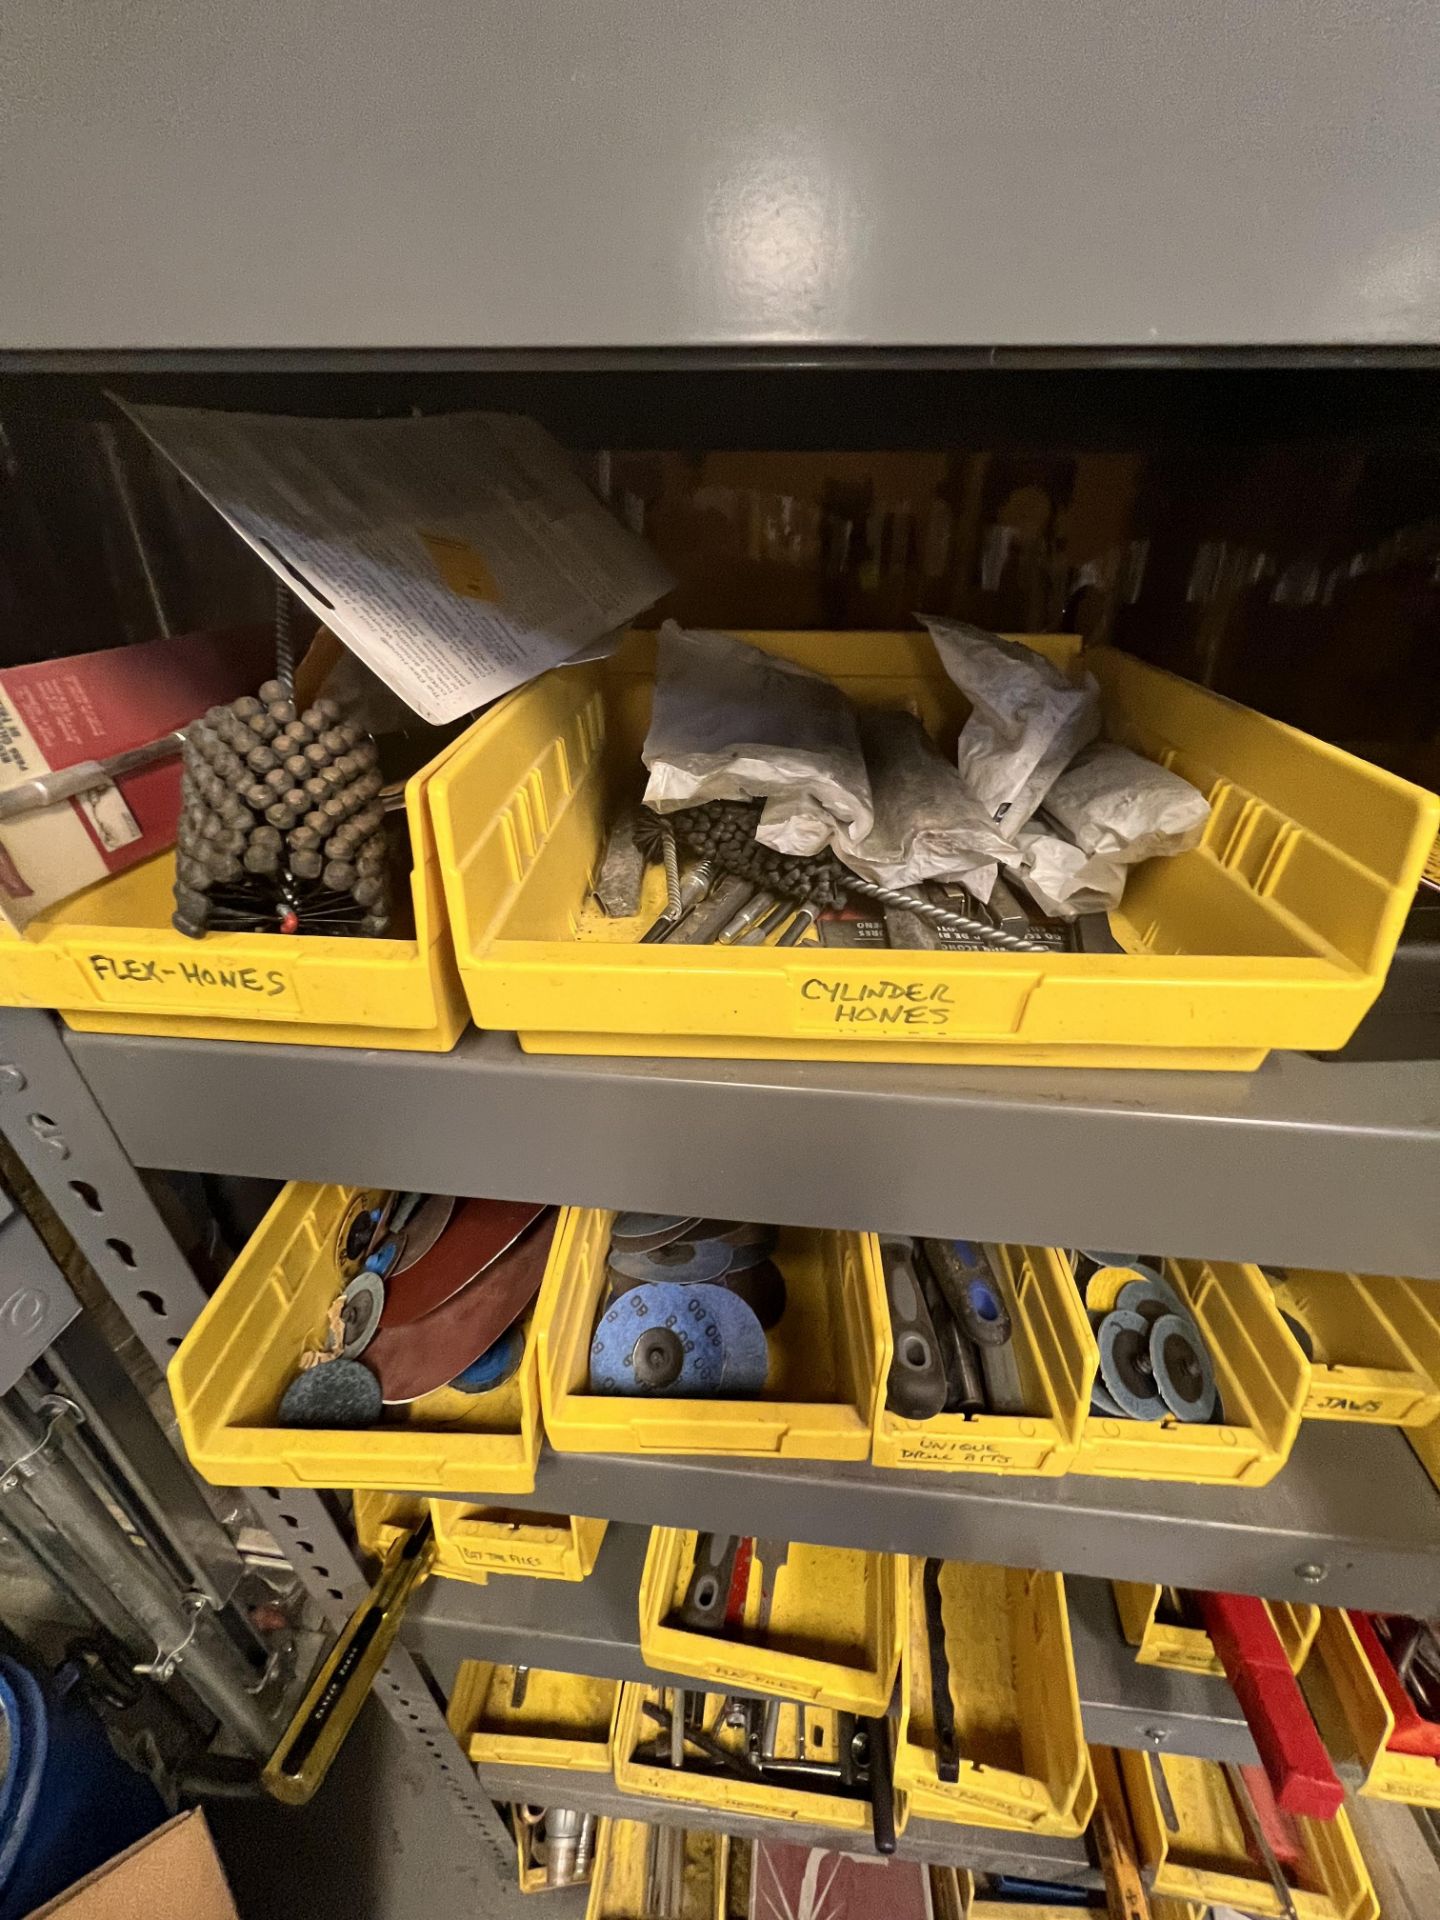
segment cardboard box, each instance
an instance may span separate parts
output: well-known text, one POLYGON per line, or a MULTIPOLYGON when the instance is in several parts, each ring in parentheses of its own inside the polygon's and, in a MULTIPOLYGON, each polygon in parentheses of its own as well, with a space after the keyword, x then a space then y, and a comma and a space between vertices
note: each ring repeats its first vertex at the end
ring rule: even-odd
POLYGON ((173 1818, 30 1915, 28 1920, 50 1920, 63 1915, 64 1920, 240 1920, 212 1842, 203 1812, 198 1809, 173 1818))
MULTIPOLYGON (((130 647, 0 669, 0 789, 85 762, 103 761, 184 727, 211 706, 253 691, 272 669, 274 636, 263 627, 162 638, 130 647)), ((48 906, 170 846, 180 812, 181 764, 178 754, 125 775, 115 783, 8 820, 0 830, 0 916, 18 932, 48 906)))

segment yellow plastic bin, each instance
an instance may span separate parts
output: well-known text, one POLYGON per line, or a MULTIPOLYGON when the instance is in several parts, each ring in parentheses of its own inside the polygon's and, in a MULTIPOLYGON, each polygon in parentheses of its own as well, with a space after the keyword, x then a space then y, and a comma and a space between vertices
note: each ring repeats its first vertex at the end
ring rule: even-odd
MULTIPOLYGON (((942 1414, 925 1421, 904 1418, 887 1408, 883 1391, 877 1399, 872 1461, 882 1467, 1054 1476, 1067 1472, 1075 1457, 1086 1420, 1095 1361, 1093 1336, 1063 1252, 1031 1245, 990 1247, 993 1271, 1012 1320, 1012 1348, 1028 1410, 1025 1415, 942 1414)), ((883 1322, 882 1378, 887 1379, 895 1347, 888 1314, 883 1322)))
POLYGON ((952 1561, 940 1564, 940 1588, 960 1759, 958 1782, 939 1780, 923 1586, 924 1560, 911 1560, 909 1621, 901 1665, 901 1706, 895 1768, 896 1785, 905 1788, 914 1816, 1062 1836, 1083 1833, 1094 1810, 1096 1791, 1083 1731, 1063 1581, 1059 1574, 952 1561))
POLYGON ((1278 1308, 1297 1317, 1314 1342, 1309 1393, 1303 1410, 1306 1418, 1355 1421, 1396 1426, 1425 1426, 1440 1417, 1440 1285, 1390 1276, 1275 1268, 1266 1270, 1278 1308))
POLYGON ((437 1545, 437 1572, 483 1584, 489 1574, 508 1574, 575 1582, 585 1579, 593 1569, 608 1525, 606 1520, 438 1500, 431 1502, 437 1545))
MULTIPOLYGON (((432 779, 430 795, 461 975, 477 1025, 515 1031, 528 1051, 713 1057, 1213 1068, 1254 1068, 1269 1049, 1342 1047, 1378 994, 1440 818, 1436 797, 1333 747, 1109 648, 1084 656, 1101 685, 1107 734, 1187 777, 1209 797, 1213 814, 1201 848, 1136 869, 1113 924, 1125 954, 903 954, 812 947, 713 949, 635 943, 659 904, 654 892, 640 921, 606 921, 587 893, 618 805, 638 789, 654 679, 654 635, 633 633, 612 660, 552 671, 485 714, 432 779)), ((948 753, 967 710, 924 633, 906 633, 759 633, 744 636, 762 648, 825 674, 860 704, 913 707, 948 753)), ((1054 657, 1074 653, 1074 640, 1022 636, 1054 657)))
MULTIPOLYGON (((679 1770, 637 1757, 637 1749, 648 1745, 657 1728, 642 1712, 646 1700, 669 1707, 670 1695, 639 1683, 624 1683, 616 1716, 613 1743, 615 1785, 623 1792, 742 1815, 756 1816, 782 1823, 825 1826, 848 1832, 869 1832, 872 1812, 869 1801, 806 1788, 782 1788, 757 1780, 679 1770)), ((827 1761, 836 1757, 837 1717, 831 1708, 782 1705, 775 1752, 780 1759, 798 1758, 797 1715, 803 1712, 807 1756, 827 1761)), ((708 1692, 704 1697, 704 1724, 723 1744, 739 1754, 744 1751, 744 1731, 724 1727, 720 1720, 724 1695, 708 1692)), ((897 1834, 904 1831, 909 1807, 896 1782, 895 1821, 897 1834)))
POLYGON ((58 903, 19 934, 0 927, 0 1005, 57 1009, 68 1026, 83 1031, 442 1052, 450 1050, 468 1022, 466 1004, 452 949, 428 796, 430 780, 462 742, 454 742, 405 784, 405 803, 414 857, 410 881, 414 937, 381 939, 210 933, 195 941, 172 929, 173 849, 58 903))
MULTIPOLYGON (((1155 1892, 1200 1903, 1228 1906, 1256 1916, 1282 1916, 1280 1901, 1255 1851, 1220 1764, 1188 1756, 1121 1751, 1118 1756, 1141 1859, 1155 1892), (1177 1830, 1167 1829, 1151 1772, 1152 1760, 1159 1760, 1178 1821, 1177 1830)), ((1291 1892, 1298 1920, 1379 1920, 1380 1907, 1343 1808, 1330 1822, 1296 1818, 1310 1885, 1291 1892)))
POLYGON ((536 1313, 545 1431, 557 1452, 714 1454, 860 1461, 868 1456, 877 1394, 884 1392, 880 1356, 889 1328, 877 1246, 870 1235, 814 1229, 783 1228, 774 1257, 786 1278, 786 1313, 769 1335, 770 1367, 762 1396, 748 1400, 605 1396, 588 1393, 590 1344, 606 1286, 605 1271, 613 1211, 567 1208, 562 1214, 536 1313))
MULTIPOLYGON (((586 1920, 652 1920, 645 1903, 648 1844, 654 1828, 646 1822, 606 1818, 599 1823, 586 1920)), ((687 1829, 684 1835, 684 1859, 680 1908, 670 1920, 724 1920, 730 1836, 704 1829, 687 1829)))
POLYGON ((1361 1778, 1360 1793, 1365 1796, 1440 1811, 1440 1758, 1389 1751, 1388 1743, 1395 1729, 1395 1716, 1346 1610, 1325 1609, 1316 1643, 1316 1657, 1307 1668, 1304 1681, 1307 1700, 1331 1757, 1339 1766, 1354 1769, 1361 1778))
MULTIPOLYGON (((1122 1629, 1127 1642, 1136 1649, 1137 1663, 1224 1677, 1224 1669, 1206 1630, 1158 1620, 1157 1616, 1163 1589, 1157 1584, 1114 1581, 1112 1587, 1122 1629)), ((1321 1609, 1316 1605, 1264 1602, 1293 1672, 1300 1673, 1319 1628, 1321 1609)))
POLYGON ((411 1530, 429 1509, 436 1540, 435 1575, 484 1585, 492 1573, 580 1582, 592 1571, 608 1521, 451 1501, 427 1500, 413 1495, 355 1491, 353 1510, 358 1543, 368 1553, 382 1559, 398 1532, 411 1530))
MULTIPOLYGON (((1119 1419, 1091 1411, 1071 1470, 1081 1474, 1208 1484, 1263 1485, 1273 1479, 1288 1458, 1298 1432, 1310 1381, 1310 1366, 1282 1320, 1267 1281, 1256 1267, 1238 1264, 1166 1260, 1162 1272, 1190 1308, 1210 1353, 1220 1394, 1223 1423, 1187 1424, 1168 1417, 1158 1423, 1119 1419)), ((1097 1374, 1100 1358, 1092 1332, 1090 1345, 1097 1374)))
POLYGON ((772 1577, 761 1561, 768 1542, 757 1540, 748 1578, 743 1637, 706 1633, 682 1626, 678 1614, 694 1571, 697 1532, 655 1527, 651 1535, 639 1592, 641 1652, 651 1668, 746 1692, 768 1693, 870 1716, 884 1715, 891 1699, 900 1660, 907 1587, 905 1558, 873 1552, 790 1543, 786 1559, 774 1570, 772 1610, 764 1641, 756 1639, 764 1583, 772 1577))
POLYGON ((605 1773, 610 1767, 612 1729, 621 1685, 617 1681, 530 1667, 520 1706, 515 1706, 516 1667, 473 1659, 462 1663, 447 1711, 447 1723, 462 1749, 477 1768, 527 1766, 590 1773, 605 1773))
POLYGON ((336 1261, 340 1232, 361 1189, 294 1182, 284 1189, 178 1349, 167 1374, 190 1462, 209 1480, 224 1486, 273 1485, 384 1491, 398 1487, 448 1492, 526 1493, 533 1490, 540 1443, 538 1354, 533 1313, 527 1324, 524 1357, 511 1381, 487 1394, 467 1396, 445 1387, 397 1411, 404 1418, 360 1430, 297 1430, 275 1425, 276 1409, 305 1349, 319 1342, 328 1309, 341 1285, 336 1261))
MULTIPOLYGON (((565 1891, 568 1886, 593 1885, 594 1857, 588 1871, 577 1879, 560 1886, 553 1886, 548 1882, 545 1863, 538 1853, 536 1843, 536 1829, 521 1817, 523 1811, 535 1812, 540 1810, 511 1802, 510 1823, 516 1844, 518 1889, 522 1896, 565 1891)), ((597 1821, 597 1847, 599 1825, 597 1821)))

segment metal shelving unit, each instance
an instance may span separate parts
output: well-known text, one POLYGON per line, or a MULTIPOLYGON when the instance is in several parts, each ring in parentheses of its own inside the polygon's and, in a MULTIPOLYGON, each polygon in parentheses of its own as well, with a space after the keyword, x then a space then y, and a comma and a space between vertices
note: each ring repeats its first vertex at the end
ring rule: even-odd
MULTIPOLYGON (((672 1800, 620 1791, 609 1774, 533 1767, 505 1768, 483 1765, 477 1771, 482 1784, 498 1799, 567 1805, 606 1816, 721 1831, 752 1838, 778 1837, 798 1844, 874 1855, 868 1832, 851 1832, 681 1804, 672 1800)), ((897 1844, 897 1856, 985 1872, 1011 1874, 1098 1889, 1102 1880, 1083 1839, 1049 1836, 913 1818, 897 1844)))
MULTIPOLYGON (((140 1166, 436 1188, 607 1205, 692 1207, 700 1212, 1074 1244, 1125 1241, 1209 1254, 1440 1274, 1440 1119, 1426 1067, 1342 1066, 1282 1055, 1253 1076, 1073 1074, 527 1057, 509 1036, 469 1034, 448 1057, 70 1034, 45 1013, 0 1012, 0 1125, 157 1361, 165 1364, 201 1305, 201 1293, 135 1169, 140 1166)), ((436 1581, 420 1597, 376 1691, 467 1816, 498 1876, 509 1876, 511 1845, 491 1798, 553 1795, 605 1811, 704 1824, 706 1816, 617 1793, 609 1779, 472 1769, 446 1728, 439 1698, 460 1659, 473 1654, 543 1660, 640 1678, 632 1580, 649 1523, 785 1532, 802 1511, 810 1540, 1058 1568, 1071 1576, 1072 1625, 1088 1731, 1107 1742, 1249 1760, 1254 1750, 1226 1683, 1138 1667, 1120 1642, 1102 1578, 1152 1578, 1338 1604, 1427 1611, 1440 1573, 1440 1499, 1400 1433, 1311 1424, 1273 1485, 1253 1490, 1064 1477, 1058 1480, 891 1474, 864 1465, 543 1454, 534 1492, 507 1505, 605 1515, 616 1521, 597 1576, 582 1587, 504 1579, 481 1588, 436 1581)), ((326 1615, 338 1623, 364 1588, 364 1575, 323 1495, 258 1488, 249 1494, 326 1615)), ((979 1868, 1094 1881, 1083 1844, 921 1822, 901 1850, 979 1868)))
POLYGON ((450 1054, 412 1054, 64 1033, 65 1044, 134 1164, 646 1209, 684 1208, 703 1215, 1061 1245, 1160 1247, 1171 1253, 1440 1277, 1440 1115, 1432 1064, 1338 1063, 1279 1053, 1251 1075, 527 1056, 510 1034, 468 1032, 450 1054))
MULTIPOLYGON (((507 1577, 480 1586, 449 1579, 432 1580, 407 1613, 401 1636, 447 1690, 462 1660, 476 1657, 666 1686, 693 1687, 693 1681, 648 1667, 639 1645, 637 1593, 649 1532, 639 1525, 611 1525, 594 1570, 583 1584, 507 1577)), ((1067 1583, 1072 1638, 1087 1738, 1099 1744, 1155 1748, 1253 1764, 1257 1753, 1237 1701, 1224 1679, 1139 1666, 1121 1635, 1110 1594, 1104 1582, 1081 1578, 1067 1583)))
POLYGON ((1262 1597, 1397 1611, 1427 1611, 1440 1582, 1440 1497, 1398 1430, 1313 1422, 1303 1426, 1291 1459, 1268 1487, 1246 1489, 1068 1475, 1050 1479, 963 1474, 899 1473, 862 1464, 713 1458, 542 1453, 533 1494, 505 1497, 508 1505, 642 1523, 783 1534, 801 1513, 809 1542, 966 1559, 1122 1579, 1153 1580, 1158 1569, 1172 1583, 1255 1593, 1262 1597))
MULTIPOLYGON (((58 1025, 50 1014, 0 1009, 0 1128, 150 1356, 163 1371, 206 1298, 139 1175, 62 1046, 58 1025)), ((448 1730, 441 1701, 406 1649, 396 1646, 376 1681, 375 1692, 478 1841, 481 1870, 489 1866, 497 1899, 513 1892, 514 1843, 507 1828, 448 1730)), ((245 1495, 327 1621, 340 1627, 367 1591, 370 1582, 324 1496, 310 1491, 249 1488, 245 1495)), ((44 1308, 59 1330, 66 1308, 66 1298, 52 1287, 44 1308)), ((11 1221, 6 1234, 30 1252, 19 1221, 11 1221)))

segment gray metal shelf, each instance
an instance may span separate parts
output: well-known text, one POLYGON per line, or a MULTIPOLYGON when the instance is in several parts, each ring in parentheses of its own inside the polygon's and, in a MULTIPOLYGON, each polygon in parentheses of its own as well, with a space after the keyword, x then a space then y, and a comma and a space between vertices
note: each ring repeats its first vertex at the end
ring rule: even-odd
POLYGON ((445 1055, 66 1034, 66 1043, 132 1161, 142 1166, 432 1189, 603 1206, 692 1210, 699 1214, 1063 1245, 1136 1246, 1183 1254, 1440 1276, 1440 1064, 1336 1063, 1276 1054, 1252 1075, 590 1058, 523 1054, 512 1035, 469 1032, 445 1055))
MULTIPOLYGON (((873 1855, 868 1832, 853 1832, 677 1803, 671 1800, 622 1792, 608 1773, 521 1766, 499 1767, 486 1764, 475 1769, 482 1787, 497 1800, 575 1807, 607 1816, 727 1832, 737 1838, 776 1838, 802 1845, 873 1855)), ((897 1844, 897 1857, 968 1868, 976 1872, 1003 1873, 1099 1888, 1102 1883, 1082 1840, 913 1818, 897 1844)))
POLYGON ((802 1536, 809 1542, 969 1560, 1257 1594, 1267 1598, 1422 1614, 1431 1612, 1440 1583, 1440 1498, 1399 1430, 1311 1421, 1303 1426, 1290 1460, 1268 1488, 1210 1487, 1068 1475, 1056 1479, 887 1471, 863 1464, 711 1458, 542 1453, 532 1494, 505 1497, 505 1505, 639 1523, 802 1536))
MULTIPOLYGON (((649 1532, 643 1525, 611 1525, 592 1575, 582 1583, 504 1577, 479 1586, 446 1579, 430 1581, 407 1610, 401 1636, 448 1694, 462 1660, 480 1658, 666 1686, 693 1686, 693 1681, 648 1667, 639 1646, 637 1593, 649 1532)), ((1110 1592, 1104 1582, 1081 1578, 1067 1583, 1074 1653, 1086 1734, 1096 1744, 1161 1749, 1253 1764, 1257 1754, 1234 1694, 1225 1680, 1139 1665, 1121 1635, 1110 1592)))

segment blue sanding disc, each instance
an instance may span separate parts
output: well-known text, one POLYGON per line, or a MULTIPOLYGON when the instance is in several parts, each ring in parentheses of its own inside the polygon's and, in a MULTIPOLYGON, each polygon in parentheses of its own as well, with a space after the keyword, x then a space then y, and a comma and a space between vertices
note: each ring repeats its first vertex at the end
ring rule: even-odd
POLYGON ((525 1327, 518 1322, 498 1338, 493 1345, 449 1383, 455 1390, 472 1394, 486 1393, 504 1384, 516 1373, 523 1357, 525 1344, 525 1327))
POLYGON ((724 1356, 723 1335, 710 1306, 723 1290, 708 1287, 702 1297, 694 1287, 660 1281, 635 1287, 616 1298, 597 1323, 590 1350, 590 1391, 616 1395, 662 1395, 666 1397, 712 1397, 720 1391, 724 1356), (636 1345, 656 1328, 670 1332, 679 1343, 679 1372, 666 1384, 651 1384, 641 1379, 636 1370, 636 1345))
POLYGON ((723 1344, 722 1386, 728 1397, 749 1397, 763 1389, 768 1365, 768 1346, 760 1321, 752 1308, 736 1294, 719 1284, 696 1290, 707 1295, 707 1304, 721 1328, 723 1344))

